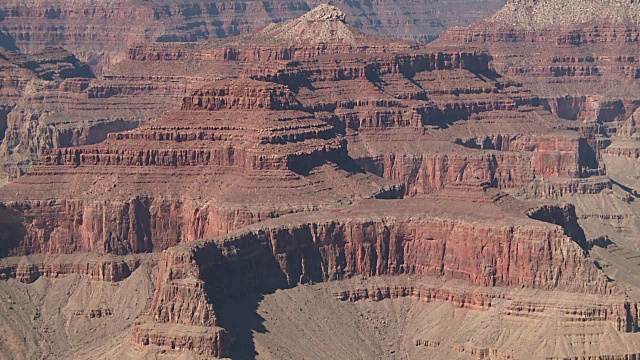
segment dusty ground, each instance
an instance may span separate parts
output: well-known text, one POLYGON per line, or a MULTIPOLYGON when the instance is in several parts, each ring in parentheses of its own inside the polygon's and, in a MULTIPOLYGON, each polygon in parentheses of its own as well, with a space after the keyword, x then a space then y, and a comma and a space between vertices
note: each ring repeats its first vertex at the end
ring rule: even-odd
MULTIPOLYGON (((640 352, 640 339, 635 334, 618 332, 611 321, 572 321, 562 309, 573 304, 592 304, 620 301, 620 295, 602 296, 543 291, 517 288, 490 288, 474 287, 459 281, 409 276, 361 278, 298 287, 269 294, 244 296, 217 307, 221 323, 239 338, 231 353, 232 359, 474 359, 480 354, 493 358, 530 359, 533 353, 539 358, 562 358, 589 354, 618 355, 640 352), (464 292, 482 293, 496 295, 489 310, 461 308, 450 301, 427 302, 413 298, 403 298, 380 300, 340 301, 336 295, 342 291, 386 286, 423 288, 427 286, 464 292), (535 312, 513 313, 518 304, 529 302, 540 304, 535 312)), ((29 285, 10 280, 0 283, 0 359, 198 359, 193 353, 157 353, 135 350, 128 344, 129 329, 136 318, 143 314, 153 294, 152 270, 145 264, 124 281, 116 283, 92 282, 73 275, 62 279, 41 278, 29 285)))
POLYGON ((95 354, 103 354, 102 359, 116 359, 114 351, 117 347, 127 343, 129 328, 135 319, 145 311, 153 295, 154 287, 151 278, 151 270, 144 265, 125 280, 117 283, 94 282, 73 275, 60 279, 53 279, 42 277, 32 284, 24 284, 12 279, 0 282, 0 359, 96 359, 95 354))
MULTIPOLYGON (((474 359, 479 352, 491 354, 488 358, 508 357, 522 359, 551 357, 558 358, 595 354, 621 354, 640 350, 640 340, 635 335, 617 332, 611 322, 578 322, 567 320, 554 305, 569 304, 584 300, 595 304, 597 299, 580 299, 584 295, 516 289, 499 290, 520 301, 545 299, 546 307, 537 313, 524 316, 509 313, 508 308, 514 304, 514 300, 495 300, 495 306, 487 310, 462 309, 447 301, 426 302, 412 298, 390 299, 379 301, 364 300, 353 302, 336 300, 334 293, 345 289, 372 286, 438 283, 437 279, 417 279, 403 276, 352 280, 297 287, 256 298, 248 298, 235 302, 228 314, 238 314, 241 308, 243 316, 233 318, 241 340, 232 353, 233 358, 287 359, 474 359)), ((454 282, 457 286, 473 291, 470 286, 454 282)))
POLYGON ((575 204, 580 226, 584 229, 587 239, 595 242, 590 254, 597 259, 607 275, 615 280, 630 285, 627 290, 635 293, 639 292, 635 288, 640 287, 640 221, 640 200, 637 196, 636 189, 640 189, 640 168, 636 159, 608 156, 604 154, 603 159, 607 167, 607 172, 613 183, 613 188, 594 195, 567 196, 563 200, 575 204))

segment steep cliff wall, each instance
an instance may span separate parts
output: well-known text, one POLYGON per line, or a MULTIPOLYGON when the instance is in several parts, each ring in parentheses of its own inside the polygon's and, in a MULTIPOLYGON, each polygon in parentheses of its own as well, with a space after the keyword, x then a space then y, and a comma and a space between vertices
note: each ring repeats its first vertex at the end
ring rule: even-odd
MULTIPOLYGON (((292 287, 298 284, 346 279, 357 275, 372 276, 410 274, 440 276, 464 280, 472 284, 488 287, 518 285, 540 289, 562 289, 606 295, 613 290, 607 280, 570 235, 580 236, 579 229, 572 228, 571 209, 548 207, 535 213, 559 213, 552 220, 566 220, 563 227, 530 220, 525 221, 506 218, 488 223, 462 220, 416 213, 405 218, 402 211, 381 217, 351 211, 339 217, 320 215, 285 217, 216 240, 195 242, 170 249, 163 253, 158 278, 158 285, 152 306, 153 321, 163 324, 175 324, 211 327, 216 326, 215 304, 235 294, 292 287)), ((445 294, 435 291, 418 291, 421 297, 437 299, 441 298, 481 309, 491 306, 491 299, 478 295, 445 294), (456 300, 461 295, 465 300, 456 300)), ((383 291, 379 289, 361 296, 380 300, 393 294, 415 296, 415 290, 383 291)), ((394 201, 367 202, 362 208, 375 209, 374 214, 383 213, 394 206, 394 201)), ((337 298, 359 300, 361 292, 343 292, 337 298)), ((627 325, 617 324, 620 329, 627 330, 627 325)))
POLYGON ((231 231, 259 221, 280 215, 269 211, 259 213, 230 209, 219 209, 212 205, 198 206, 191 202, 160 200, 143 197, 137 197, 128 201, 40 201, 3 204, 1 212, 4 220, 0 225, 0 235, 3 239, 0 253, 5 256, 37 254, 68 254, 80 252, 88 252, 102 254, 119 254, 142 253, 163 250, 182 242, 223 235, 231 231))
MULTIPOLYGON (((397 154, 385 154, 373 157, 369 156, 357 159, 363 168, 382 177, 403 183, 408 195, 413 195, 436 192, 448 186, 480 184, 484 183, 499 188, 516 188, 530 185, 535 179, 558 180, 568 180, 581 178, 604 173, 604 169, 600 169, 600 173, 590 171, 593 163, 597 163, 584 138, 569 136, 520 136, 497 135, 476 139, 458 139, 456 142, 470 149, 465 151, 454 147, 442 147, 440 152, 432 151, 422 154, 411 155, 397 154)), ((573 191, 569 187, 565 192, 581 192, 578 188, 573 191)))

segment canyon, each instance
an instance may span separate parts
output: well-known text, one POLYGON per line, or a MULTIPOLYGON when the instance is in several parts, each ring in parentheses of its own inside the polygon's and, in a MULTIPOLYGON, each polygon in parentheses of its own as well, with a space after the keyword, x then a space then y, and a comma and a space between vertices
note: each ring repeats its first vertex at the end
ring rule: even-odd
MULTIPOLYGON (((239 1, 129 0, 80 2, 71 0, 13 0, 4 2, 0 8, 0 43, 5 47, 29 53, 51 46, 64 47, 92 66, 98 72, 124 59, 129 47, 142 42, 197 42, 246 34, 259 29, 273 22, 281 22, 299 17, 319 5, 321 1, 265 1, 245 0, 239 1)), ((423 0, 390 2, 378 1, 355 2, 339 1, 333 3, 346 12, 356 27, 377 35, 402 37, 411 40, 426 42, 436 38, 446 27, 473 23, 487 16, 504 4, 504 0, 482 0, 478 1, 450 0, 442 1, 423 0)))
POLYGON ((224 2, 197 4, 125 1, 92 3, 89 10, 74 2, 28 3, 15 0, 0 14, 0 128, 5 129, 0 148, 3 182, 0 197, 0 358, 131 359, 287 358, 474 359, 633 359, 640 356, 638 215, 640 138, 637 134, 638 99, 638 3, 618 0, 511 0, 483 21, 482 17, 503 3, 450 1, 425 2, 438 9, 468 8, 464 18, 455 20, 417 2, 319 4, 304 2, 224 2), (132 16, 138 20, 130 31, 106 30, 127 23, 132 16), (422 44, 456 21, 437 40, 422 44), (37 24, 17 26, 25 17, 37 24), (395 25, 410 22, 401 32, 395 25))

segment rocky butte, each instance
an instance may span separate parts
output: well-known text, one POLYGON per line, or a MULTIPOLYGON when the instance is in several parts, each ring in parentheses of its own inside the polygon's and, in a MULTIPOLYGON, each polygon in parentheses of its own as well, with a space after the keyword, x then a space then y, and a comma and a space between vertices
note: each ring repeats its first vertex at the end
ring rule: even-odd
MULTIPOLYGON (((532 54, 527 36, 541 36, 540 48, 563 49, 555 39, 581 32, 583 22, 537 20, 537 11, 561 6, 552 1, 511 1, 493 17, 467 28, 454 28, 430 45, 368 34, 352 25, 350 16, 332 5, 321 5, 294 19, 272 24, 250 34, 195 43, 141 42, 128 48, 126 56, 97 75, 70 53, 52 49, 37 57, 7 48, 2 76, 8 80, 16 74, 28 81, 6 81, 7 135, 14 138, 10 152, 18 169, 0 192, 0 355, 10 358, 290 358, 633 359, 640 356, 637 234, 636 101, 588 85, 624 78, 630 90, 638 80, 610 64, 623 49, 600 40, 566 45, 568 56, 601 52, 602 75, 530 68, 548 61, 546 53, 532 54), (590 90, 576 98, 554 96, 563 88, 573 95, 590 90), (580 109, 597 100, 590 116, 580 109), (520 15, 532 24, 512 21, 520 15), (512 71, 511 60, 522 67, 512 71)), ((590 19, 629 27, 635 4, 608 12, 613 5, 603 2, 590 19)), ((580 2, 562 2, 568 15, 582 13, 580 2)))
MULTIPOLYGON (((245 34, 259 29, 273 22, 280 22, 299 17, 321 3, 317 0, 305 1, 294 0, 266 1, 244 0, 239 1, 139 0, 98 0, 88 1, 66 0, 8 0, 0 4, 0 43, 28 53, 38 51, 47 46, 61 46, 67 48, 98 72, 126 57, 127 47, 137 43, 158 41, 162 42, 203 41, 245 34)), ((473 23, 487 16, 504 4, 504 0, 478 0, 470 2, 462 0, 376 1, 355 2, 340 0, 333 3, 346 12, 356 27, 377 35, 394 36, 425 42, 432 40, 448 27, 473 23)))

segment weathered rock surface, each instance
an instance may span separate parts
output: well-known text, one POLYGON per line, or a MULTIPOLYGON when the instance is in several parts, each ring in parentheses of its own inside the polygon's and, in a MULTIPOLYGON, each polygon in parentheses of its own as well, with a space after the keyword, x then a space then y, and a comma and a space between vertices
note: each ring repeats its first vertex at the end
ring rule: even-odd
MULTIPOLYGON (((634 191, 609 175, 605 161, 636 159, 618 144, 635 142, 635 117, 622 123, 637 101, 606 96, 605 90, 548 96, 564 86, 549 79, 587 78, 585 83, 569 81, 569 89, 621 76, 617 68, 552 69, 510 70, 499 63, 514 60, 507 54, 451 40, 468 30, 452 29, 438 44, 423 45, 373 36, 351 25, 349 12, 324 4, 297 19, 279 22, 247 35, 197 43, 142 43, 130 46, 122 60, 94 78, 83 72, 87 65, 53 50, 32 59, 28 73, 17 59, 31 56, 8 50, 7 79, 16 74, 28 81, 7 81, 7 105, 0 109, 0 126, 6 117, 7 131, 1 147, 7 167, 22 175, 0 190, 0 274, 10 282, 34 283, 76 277, 92 283, 123 283, 159 261, 147 312, 136 320, 125 342, 107 353, 110 357, 172 356, 241 357, 237 351, 259 349, 254 340, 266 335, 253 316, 262 295, 293 293, 296 287, 316 284, 337 289, 328 295, 362 304, 364 298, 401 305, 417 297, 428 307, 449 306, 453 311, 490 313, 529 329, 538 318, 545 330, 560 317, 563 323, 587 323, 568 339, 548 330, 549 343, 562 340, 561 351, 546 345, 530 351, 543 357, 632 356, 639 351, 635 278, 604 266, 592 256, 607 239, 597 240, 586 222, 585 205, 558 204, 558 199, 577 200, 624 192, 627 203, 633 203, 634 191), (458 287, 427 283, 435 278, 465 284, 458 287), (615 338, 622 352, 601 345, 615 338), (598 333, 585 344, 586 326, 598 333), (417 277, 425 283, 399 284, 417 277), (363 286, 339 285, 360 280, 363 286), (379 277, 394 279, 381 285, 379 277)), ((459 356, 510 357, 521 337, 508 325, 505 343, 497 343, 496 327, 476 341, 417 335, 409 337, 413 355, 428 359, 427 348, 439 359, 459 356)), ((610 54, 613 49, 603 39, 583 46, 610 54)), ((100 4, 112 10, 124 5, 155 6, 156 2, 100 4)), ((287 349, 274 351, 274 357, 306 357, 287 349)), ((378 344, 360 352, 374 358, 386 358, 376 351, 378 344)), ((508 2, 508 10, 543 4, 508 2)), ((593 212, 599 221, 625 219, 593 212)), ((560 44, 581 53, 583 45, 560 44)), ((519 349, 532 349, 530 338, 519 349)), ((110 312, 95 309, 94 318, 110 312)), ((483 45, 500 42, 487 38, 483 45)))
POLYGON ((636 110, 638 101, 633 95, 638 89, 638 22, 640 11, 637 2, 606 0, 590 1, 573 0, 564 2, 552 1, 510 1, 496 13, 480 23, 467 27, 457 27, 446 32, 438 42, 457 46, 463 43, 488 48, 494 59, 493 65, 497 71, 519 79, 543 98, 550 108, 561 117, 599 123, 609 126, 611 122, 624 121, 636 110))
MULTIPOLYGON (((202 326, 217 326, 215 304, 234 294, 290 287, 300 283, 313 283, 362 276, 413 274, 462 279, 473 284, 490 287, 516 285, 542 289, 570 289, 587 293, 608 294, 614 291, 606 279, 586 256, 578 244, 581 231, 570 208, 548 207, 535 210, 528 216, 563 225, 562 226, 530 220, 514 206, 502 211, 500 203, 474 203, 473 214, 466 203, 432 197, 422 200, 380 200, 365 202, 342 211, 282 217, 216 240, 192 242, 165 251, 162 256, 156 293, 152 305, 153 320, 160 323, 202 326)), ((462 306, 482 309, 490 307, 491 300, 480 295, 459 295, 418 290, 422 297, 452 301, 462 306)), ((598 315, 615 322, 619 330, 636 329, 637 325, 620 323, 628 317, 622 311, 625 307, 621 305, 609 313, 598 315)), ((359 296, 353 293, 344 293, 338 298, 358 300, 359 296)), ((202 353, 207 350, 202 348, 195 351, 202 353)))
MULTIPOLYGON (((193 2, 181 0, 142 1, 131 0, 80 2, 68 0, 13 0, 4 2, 0 8, 0 30, 5 32, 0 38, 0 43, 29 53, 47 46, 63 46, 91 65, 98 72, 124 58, 128 46, 147 41, 199 41, 245 34, 259 29, 271 23, 297 18, 323 2, 320 1, 239 1, 193 2)), ((427 41, 434 38, 447 27, 472 23, 486 17, 503 4, 505 0, 486 0, 478 1, 450 0, 442 1, 423 0, 394 2, 375 1, 359 4, 339 0, 333 4, 343 9, 357 27, 369 33, 402 37, 412 40, 427 41)))
MULTIPOLYGON (((589 129, 581 131, 546 111, 534 94, 517 84, 493 78, 490 69, 486 53, 432 50, 398 41, 384 41, 364 34, 348 25, 338 8, 321 7, 302 18, 269 27, 257 33, 212 44, 144 45, 131 50, 130 58, 113 69, 126 80, 155 69, 187 81, 187 86, 159 83, 176 103, 179 93, 196 84, 197 69, 189 66, 194 60, 210 68, 198 81, 202 86, 183 98, 181 107, 130 132, 108 134, 105 141, 97 145, 61 148, 53 146, 40 149, 42 164, 4 190, 6 211, 17 221, 10 224, 15 240, 2 249, 7 254, 90 252, 123 254, 156 251, 199 238, 216 236, 259 221, 289 213, 335 206, 359 198, 427 194, 452 186, 513 188, 525 186, 537 179, 574 180, 602 174, 589 139, 589 129), (300 32, 301 21, 318 43, 289 35, 300 32), (185 180, 194 176, 205 180, 185 187, 185 180), (228 79, 217 81, 205 80, 218 72, 228 79), (478 124, 474 129, 462 125, 467 121, 478 124), (52 191, 60 195, 51 200, 52 191)), ((151 90, 123 94, 90 86, 81 93, 92 101, 155 96, 151 90)), ((565 191, 580 190, 569 185, 565 191)))
POLYGON ((345 142, 321 116, 306 111, 285 86, 249 80, 231 80, 211 83, 185 99, 182 110, 170 112, 165 118, 125 133, 111 134, 99 145, 75 148, 56 149, 45 152, 41 165, 5 189, 16 201, 5 202, 6 230, 12 240, 4 243, 3 252, 11 254, 90 252, 123 254, 159 251, 184 241, 219 235, 243 226, 282 214, 337 205, 348 199, 372 196, 392 196, 400 192, 394 184, 352 168, 345 142), (46 200, 52 190, 69 192, 58 200, 46 200), (13 187, 31 188, 34 182, 42 182, 41 194, 13 187), (191 183, 191 190, 184 187, 195 175, 204 182, 191 183), (112 176, 123 177, 114 184, 112 176))
MULTIPOLYGON (((638 332, 638 314, 637 305, 622 301, 618 303, 600 303, 596 296, 586 296, 591 302, 586 300, 583 304, 572 306, 567 306, 546 302, 541 299, 529 301, 491 289, 483 288, 484 292, 459 292, 461 289, 450 289, 438 287, 406 287, 402 286, 386 287, 380 287, 376 286, 369 289, 363 288, 346 290, 333 294, 338 300, 351 302, 368 300, 373 301, 382 301, 388 299, 411 298, 426 302, 443 301, 451 302, 456 307, 475 310, 488 310, 504 299, 510 302, 507 308, 507 314, 511 316, 529 317, 532 313, 555 312, 560 313, 565 317, 564 321, 573 322, 588 322, 609 321, 618 331, 627 332, 638 332)), ((430 346, 430 343, 416 343, 417 346, 430 346)))
POLYGON ((5 63, 2 74, 2 109, 0 117, 0 162, 2 175, 12 178, 22 175, 34 164, 38 164, 40 153, 47 149, 94 143, 104 140, 109 132, 127 130, 137 126, 152 114, 159 114, 166 110, 166 105, 160 105, 159 94, 146 90, 151 95, 143 101, 132 98, 140 93, 140 89, 128 98, 91 100, 91 82, 98 81, 87 65, 65 50, 57 48, 48 48, 40 52, 30 55, 8 50, 4 51, 2 59, 5 63))
POLYGON ((6 257, 0 260, 0 276, 3 280, 12 279, 29 284, 35 282, 41 277, 56 279, 74 275, 78 275, 92 281, 119 282, 129 277, 137 269, 142 266, 151 267, 157 263, 157 256, 148 254, 129 256, 101 256, 90 253, 79 253, 71 255, 18 257, 6 257))

